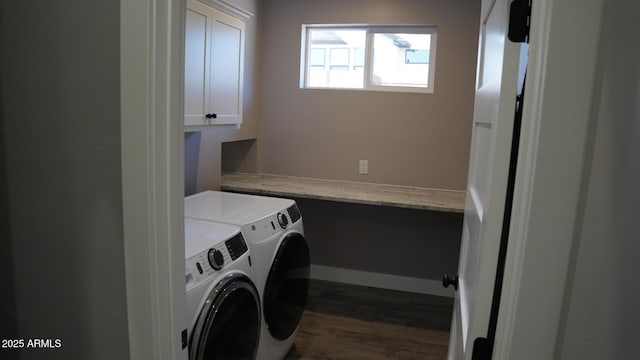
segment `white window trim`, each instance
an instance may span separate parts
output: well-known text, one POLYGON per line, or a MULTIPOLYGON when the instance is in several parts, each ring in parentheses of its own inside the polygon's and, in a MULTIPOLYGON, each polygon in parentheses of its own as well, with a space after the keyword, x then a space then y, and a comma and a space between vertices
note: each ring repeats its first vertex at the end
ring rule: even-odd
POLYGON ((438 27, 434 25, 399 24, 389 25, 355 24, 302 24, 301 41, 300 82, 300 89, 325 90, 343 90, 397 92, 422 93, 433 93, 435 88, 435 76, 438 27), (310 49, 308 45, 310 42, 310 29, 341 29, 350 30, 363 29, 366 33, 364 75, 364 81, 363 88, 339 87, 330 87, 308 86, 308 62, 310 58, 310 49), (428 75, 429 83, 427 87, 417 86, 402 86, 380 85, 373 85, 371 81, 373 39, 375 34, 384 33, 398 33, 396 32, 423 34, 431 34, 431 41, 429 59, 429 71, 428 75))

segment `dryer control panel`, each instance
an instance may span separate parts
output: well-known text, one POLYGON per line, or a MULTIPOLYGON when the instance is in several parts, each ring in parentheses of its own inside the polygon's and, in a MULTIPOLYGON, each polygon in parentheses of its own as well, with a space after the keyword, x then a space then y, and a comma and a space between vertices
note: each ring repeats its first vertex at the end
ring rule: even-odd
POLYGON ((287 212, 291 221, 291 223, 295 223, 302 218, 299 208, 298 209, 297 204, 294 204, 287 209, 287 212))
POLYGON ((286 229, 289 224, 289 221, 287 217, 284 213, 278 213, 277 216, 278 223, 279 225, 282 229, 286 229))
POLYGON ((262 242, 284 231, 280 223, 282 215, 288 223, 285 213, 279 212, 254 223, 250 225, 250 233, 251 243, 256 244, 262 242))
POLYGON ((288 208, 284 208, 280 211, 272 214, 248 226, 249 230, 244 232, 251 244, 257 244, 263 242, 284 231, 291 228, 292 225, 302 220, 302 217, 296 203, 288 208))

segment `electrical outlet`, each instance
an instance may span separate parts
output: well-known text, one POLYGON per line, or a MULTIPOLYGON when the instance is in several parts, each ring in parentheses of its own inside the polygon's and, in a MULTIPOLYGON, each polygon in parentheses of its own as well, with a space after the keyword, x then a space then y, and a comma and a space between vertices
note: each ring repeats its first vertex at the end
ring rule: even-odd
POLYGON ((368 174, 368 160, 359 160, 359 174, 364 175, 364 174, 368 174))

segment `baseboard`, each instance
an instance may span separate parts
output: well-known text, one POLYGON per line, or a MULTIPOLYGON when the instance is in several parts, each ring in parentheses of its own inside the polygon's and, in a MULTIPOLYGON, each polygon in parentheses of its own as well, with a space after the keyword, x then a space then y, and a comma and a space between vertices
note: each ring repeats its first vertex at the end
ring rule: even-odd
POLYGON ((443 287, 440 281, 379 273, 370 272, 317 265, 312 264, 310 277, 314 279, 365 286, 425 294, 449 297, 454 297, 455 293, 453 289, 443 287))

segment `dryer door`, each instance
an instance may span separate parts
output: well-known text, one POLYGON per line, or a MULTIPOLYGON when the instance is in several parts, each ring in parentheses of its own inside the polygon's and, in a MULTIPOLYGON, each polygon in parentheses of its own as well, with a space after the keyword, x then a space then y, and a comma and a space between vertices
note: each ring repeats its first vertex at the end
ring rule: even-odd
POLYGON ((192 334, 189 349, 189 359, 256 359, 261 320, 259 296, 255 287, 249 278, 241 274, 232 274, 227 276, 222 280, 211 290, 205 303, 201 310, 192 334))
POLYGON ((264 291, 264 313, 267 326, 271 334, 275 339, 284 340, 292 335, 300 321, 306 304, 309 286, 310 260, 310 254, 307 242, 302 234, 295 232, 285 236, 277 251, 268 276, 264 291))

